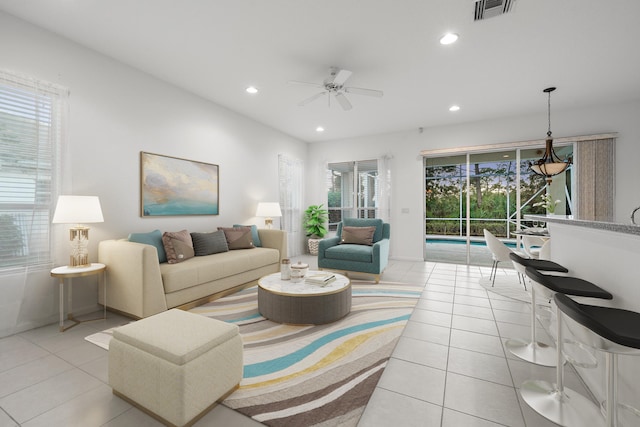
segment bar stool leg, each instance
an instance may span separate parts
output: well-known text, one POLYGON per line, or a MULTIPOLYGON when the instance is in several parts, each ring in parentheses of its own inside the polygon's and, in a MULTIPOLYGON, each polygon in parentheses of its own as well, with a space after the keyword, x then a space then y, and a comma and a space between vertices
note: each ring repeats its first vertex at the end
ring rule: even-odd
POLYGON ((510 352, 516 356, 524 360, 538 365, 551 367, 556 366, 556 352, 553 348, 542 342, 537 342, 536 335, 536 324, 537 320, 536 313, 536 294, 535 289, 536 287, 532 282, 531 287, 531 336, 529 342, 518 339, 511 339, 507 341, 505 345, 510 352))
POLYGON ((605 359, 607 372, 607 399, 605 407, 606 407, 606 423, 607 427, 617 427, 617 366, 618 362, 616 353, 606 353, 605 359))
MULTIPOLYGON (((604 420, 597 405, 585 397, 571 389, 564 387, 564 358, 562 350, 563 337, 561 315, 560 310, 556 307, 557 320, 556 373, 556 384, 551 384, 545 381, 535 380, 526 381, 521 385, 520 392, 525 402, 534 410, 544 417, 558 425, 567 427, 604 426, 604 420)), ((608 427, 615 424, 607 424, 608 427)))

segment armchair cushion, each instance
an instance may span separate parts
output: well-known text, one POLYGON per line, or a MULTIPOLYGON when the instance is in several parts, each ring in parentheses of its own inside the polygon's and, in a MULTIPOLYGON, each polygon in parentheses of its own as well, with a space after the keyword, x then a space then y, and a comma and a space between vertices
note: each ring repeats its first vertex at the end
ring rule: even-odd
POLYGON ((331 247, 325 250, 324 254, 325 258, 347 261, 354 261, 366 263, 373 263, 372 247, 358 244, 340 244, 340 245, 331 247))

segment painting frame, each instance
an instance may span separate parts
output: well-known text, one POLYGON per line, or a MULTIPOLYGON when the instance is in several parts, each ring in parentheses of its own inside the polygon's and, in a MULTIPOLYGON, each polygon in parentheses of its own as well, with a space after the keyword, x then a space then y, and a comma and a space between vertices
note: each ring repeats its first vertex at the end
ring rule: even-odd
POLYGON ((219 165, 215 164, 141 151, 140 156, 140 217, 148 217, 210 215, 219 215, 219 165))

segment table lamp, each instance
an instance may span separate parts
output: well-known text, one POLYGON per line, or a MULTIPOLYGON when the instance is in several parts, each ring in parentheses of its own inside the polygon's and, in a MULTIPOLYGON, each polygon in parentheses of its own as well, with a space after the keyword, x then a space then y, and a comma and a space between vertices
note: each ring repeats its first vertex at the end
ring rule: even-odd
POLYGON ((272 228, 273 221, 273 217, 281 217, 282 215, 279 203, 275 202, 260 202, 257 207, 256 216, 259 217, 265 217, 265 225, 268 229, 272 228))
POLYGON ((96 223, 104 221, 98 196, 79 196, 61 195, 58 199, 52 223, 73 224, 77 224, 70 228, 70 241, 71 245, 70 262, 69 267, 85 267, 90 265, 89 261, 88 244, 89 228, 79 224, 86 223, 96 223))

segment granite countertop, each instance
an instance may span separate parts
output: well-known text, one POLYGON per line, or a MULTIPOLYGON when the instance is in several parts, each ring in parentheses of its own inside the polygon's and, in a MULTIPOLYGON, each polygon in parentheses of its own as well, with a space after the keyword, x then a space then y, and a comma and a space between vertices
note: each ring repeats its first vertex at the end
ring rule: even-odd
POLYGON ((533 215, 525 215, 525 219, 533 219, 550 223, 557 223, 603 230, 634 235, 640 235, 640 225, 618 223, 598 221, 584 220, 574 219, 569 216, 555 216, 533 215))

